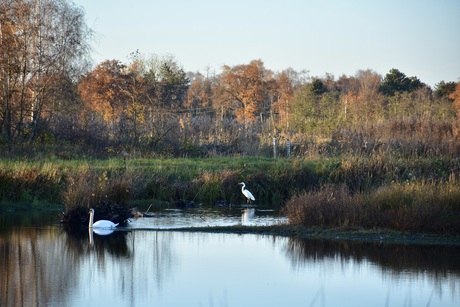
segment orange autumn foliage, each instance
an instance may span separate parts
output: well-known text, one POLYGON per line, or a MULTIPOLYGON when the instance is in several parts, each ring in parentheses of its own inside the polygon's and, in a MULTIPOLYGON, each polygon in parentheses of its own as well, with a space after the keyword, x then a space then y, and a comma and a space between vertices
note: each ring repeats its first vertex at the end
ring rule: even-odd
POLYGON ((453 99, 455 108, 456 108, 458 116, 459 114, 460 116, 460 82, 458 82, 456 86, 455 91, 450 94, 449 97, 449 98, 453 99))
POLYGON ((226 99, 229 103, 231 108, 233 109, 238 121, 242 123, 252 122, 255 120, 262 110, 270 88, 270 82, 268 79, 269 71, 266 70, 262 61, 258 60, 254 60, 246 65, 239 65, 232 67, 224 66, 221 78, 222 85, 225 91, 226 99))
POLYGON ((86 75, 81 81, 78 87, 78 90, 85 105, 90 109, 100 114, 106 122, 114 121, 117 116, 122 112, 122 101, 127 99, 123 89, 123 85, 125 82, 125 78, 123 72, 124 67, 118 60, 107 60, 98 65, 95 69, 86 75))

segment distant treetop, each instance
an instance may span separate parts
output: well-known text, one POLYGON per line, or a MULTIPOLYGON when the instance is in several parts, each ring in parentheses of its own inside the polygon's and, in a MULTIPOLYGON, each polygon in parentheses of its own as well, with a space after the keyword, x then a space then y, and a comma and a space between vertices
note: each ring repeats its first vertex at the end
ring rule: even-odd
POLYGON ((383 81, 380 86, 380 92, 387 96, 394 96, 398 92, 411 92, 417 89, 426 85, 420 81, 417 77, 408 77, 403 73, 398 70, 393 68, 390 72, 386 74, 383 81))

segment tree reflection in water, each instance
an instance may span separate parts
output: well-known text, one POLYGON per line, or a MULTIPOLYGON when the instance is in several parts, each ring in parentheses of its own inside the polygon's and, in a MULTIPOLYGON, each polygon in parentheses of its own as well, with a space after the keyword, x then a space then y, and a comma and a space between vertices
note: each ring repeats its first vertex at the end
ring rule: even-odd
MULTIPOLYGON (((140 232, 116 231, 109 235, 103 236, 93 234, 91 245, 88 230, 80 230, 73 232, 64 231, 58 227, 49 226, 42 228, 11 228, 6 232, 0 233, 0 306, 65 306, 75 302, 75 298, 70 295, 79 289, 83 289, 92 282, 98 283, 111 273, 117 276, 111 280, 120 293, 133 299, 137 290, 132 288, 133 281, 141 278, 139 273, 148 272, 141 284, 151 288, 156 287, 160 288, 164 280, 168 276, 174 259, 170 245, 172 233, 159 236, 148 232, 140 232), (137 254, 134 253, 135 241, 150 241, 142 246, 137 245, 137 254), (113 271, 113 263, 118 263, 118 269, 113 271)), ((80 295, 82 300, 86 295, 80 295)))
MULTIPOLYGON (((91 245, 88 229, 74 233, 64 231, 58 227, 48 226, 39 228, 11 228, 7 231, 0 231, 0 306, 92 306, 109 305, 117 302, 126 306, 142 306, 148 303, 181 302, 193 300, 203 302, 207 293, 215 298, 225 294, 225 299, 239 306, 235 293, 251 293, 256 300, 248 303, 254 305, 264 299, 270 302, 279 299, 286 300, 286 294, 291 292, 291 300, 298 300, 299 295, 307 295, 302 298, 306 305, 319 306, 329 304, 334 298, 349 295, 350 289, 360 294, 368 284, 367 276, 374 285, 369 295, 375 295, 381 286, 392 289, 403 284, 404 279, 419 279, 430 286, 417 288, 439 293, 451 289, 451 298, 442 302, 458 302, 460 295, 460 246, 423 246, 302 239, 271 236, 176 232, 172 231, 116 231, 106 237, 91 233, 93 237, 91 245), (335 284, 346 291, 336 293, 332 291, 335 284), (176 295, 180 288, 180 296, 176 295)), ((391 302, 395 301, 398 294, 391 292, 391 302)))
POLYGON ((383 278, 389 277, 395 281, 409 277, 418 279, 426 277, 432 284, 432 288, 438 291, 443 291, 437 287, 446 282, 450 285, 451 294, 456 297, 460 296, 460 246, 446 245, 437 246, 425 245, 414 245, 371 243, 367 242, 326 240, 322 239, 311 239, 289 238, 285 248, 286 255, 290 258, 293 266, 297 267, 313 263, 323 263, 329 260, 340 261, 344 263, 351 261, 358 263, 366 261, 374 265, 381 270, 383 278))
POLYGON ((77 257, 68 257, 66 241, 54 228, 38 229, 33 228, 18 228, 2 234, 0 242, 0 283, 1 287, 0 296, 0 306, 37 306, 39 302, 45 306, 54 302, 65 302, 68 290, 77 281, 79 265, 77 257))

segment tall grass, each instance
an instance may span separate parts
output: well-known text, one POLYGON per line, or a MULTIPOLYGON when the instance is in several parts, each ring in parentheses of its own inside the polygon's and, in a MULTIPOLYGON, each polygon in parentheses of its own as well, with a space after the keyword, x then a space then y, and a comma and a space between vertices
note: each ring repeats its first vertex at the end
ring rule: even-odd
POLYGON ((259 203, 273 204, 278 207, 286 203, 283 210, 291 223, 308 227, 347 227, 388 228, 402 230, 431 231, 445 233, 460 231, 457 220, 459 220, 460 188, 458 181, 460 170, 459 158, 443 157, 434 158, 393 156, 374 150, 370 155, 345 155, 316 160, 294 159, 275 159, 254 157, 194 159, 145 159, 71 160, 53 159, 41 161, 26 161, 0 160, 0 201, 22 201, 38 204, 43 202, 64 204, 67 209, 95 207, 106 206, 128 206, 132 201, 154 199, 173 204, 180 201, 202 203, 205 207, 223 201, 235 204, 245 202, 237 182, 245 181, 259 203))
POLYGON ((0 171, 0 200, 17 201, 24 201, 32 203, 40 201, 46 201, 52 203, 57 203, 60 199, 60 194, 65 184, 59 170, 50 164, 46 164, 31 166, 19 161, 13 168, 2 168, 0 171))
POLYGON ((25 161, 0 160, 0 199, 16 201, 21 200, 34 200, 65 204, 67 208, 78 206, 95 206, 108 203, 117 203, 123 205, 133 200, 146 199, 155 199, 170 202, 181 200, 202 202, 206 205, 219 201, 237 203, 244 201, 238 187, 238 182, 245 181, 259 200, 268 201, 275 199, 281 202, 291 195, 320 181, 315 171, 315 162, 296 160, 278 160, 251 157, 247 158, 185 159, 134 159, 126 161, 122 159, 96 160, 79 160, 25 161))
POLYGON ((430 232, 445 234, 458 234, 460 230, 460 187, 454 175, 449 182, 438 183, 425 181, 416 181, 404 183, 395 183, 377 188, 376 190, 356 193, 354 194, 344 185, 335 186, 331 185, 325 185, 316 190, 302 193, 290 199, 283 209, 291 224, 307 227, 361 228, 388 229, 403 231, 430 232))
POLYGON ((100 203, 111 197, 113 202, 125 203, 130 200, 153 198, 166 201, 184 199, 210 202, 221 199, 235 202, 240 201, 237 182, 245 181, 253 193, 257 194, 257 199, 267 201, 273 199, 284 201, 296 194, 315 189, 321 184, 344 185, 353 193, 373 190, 390 184, 425 179, 436 183, 447 182, 452 174, 458 175, 460 168, 459 160, 447 158, 431 159, 424 158, 408 159, 377 154, 371 156, 343 157, 316 160, 255 158, 257 157, 201 159, 142 159, 76 160, 22 161, 0 160, 0 200, 33 200, 67 204, 100 203))

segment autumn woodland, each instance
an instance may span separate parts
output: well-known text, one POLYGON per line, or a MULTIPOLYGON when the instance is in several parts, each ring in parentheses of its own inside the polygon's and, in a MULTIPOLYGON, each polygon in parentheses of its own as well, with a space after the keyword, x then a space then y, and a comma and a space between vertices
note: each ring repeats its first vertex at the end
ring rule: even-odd
POLYGON ((54 156, 59 159, 100 158, 183 158, 250 157, 272 157, 273 138, 277 139, 280 157, 286 157, 286 140, 291 142, 290 158, 308 160, 340 158, 342 172, 336 170, 335 177, 352 186, 362 186, 363 178, 384 182, 411 180, 418 174, 428 180, 454 180, 460 173, 458 157, 460 152, 460 82, 440 80, 433 89, 415 76, 409 76, 395 68, 382 75, 370 69, 357 69, 355 75, 336 76, 326 73, 322 76, 310 76, 307 66, 303 72, 288 68, 281 71, 271 71, 260 58, 238 65, 213 68, 200 72, 189 72, 171 55, 142 54, 133 50, 126 63, 115 58, 90 66, 90 44, 94 34, 85 23, 83 10, 67 1, 59 0, 34 1, 30 0, 4 0, 0 4, 0 148, 2 158, 54 156), (413 171, 399 165, 413 161, 430 161, 429 167, 413 166, 413 171), (362 167, 363 161, 370 161, 370 168, 362 167), (384 173, 388 180, 374 179, 384 173))
POLYGON ((460 106, 460 90, 456 83, 440 81, 433 90, 415 76, 411 78, 395 68, 382 76, 370 69, 358 70, 354 76, 310 76, 307 71, 295 71, 289 68, 279 72, 273 72, 260 60, 233 66, 223 66, 219 72, 210 68, 205 72, 188 72, 171 56, 143 55, 135 51, 130 55, 127 64, 115 59, 103 61, 92 68, 88 65, 89 45, 93 32, 85 25, 83 10, 65 1, 42 1, 8 0, 1 3, 0 122, 0 144, 6 150, 38 143, 61 147, 60 154, 73 156, 73 152, 85 151, 102 157, 123 152, 147 156, 156 155, 177 156, 250 155, 268 155, 274 136, 280 140, 280 144, 289 139, 297 150, 294 154, 300 156, 328 153, 346 153, 366 146, 368 150, 384 147, 405 148, 409 154, 426 155, 456 155, 458 132, 456 119, 460 106))

